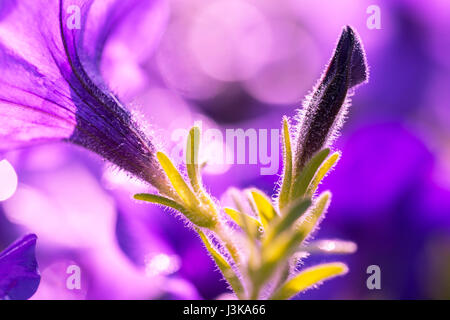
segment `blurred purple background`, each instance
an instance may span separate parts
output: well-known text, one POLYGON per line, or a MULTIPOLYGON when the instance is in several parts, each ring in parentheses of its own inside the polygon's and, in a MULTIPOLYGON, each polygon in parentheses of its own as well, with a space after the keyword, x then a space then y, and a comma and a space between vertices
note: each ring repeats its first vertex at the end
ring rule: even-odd
MULTIPOLYGON (((348 24, 356 28, 364 43, 370 70, 370 82, 357 90, 343 131, 335 146, 344 156, 320 188, 334 193, 331 207, 316 238, 340 238, 357 242, 359 251, 349 256, 317 256, 306 259, 306 266, 321 261, 346 261, 350 269, 349 274, 298 296, 304 299, 395 299, 450 298, 450 2, 445 0, 378 2, 369 1, 233 0, 155 0, 154 23, 129 20, 108 43, 103 60, 103 73, 109 84, 129 106, 144 116, 162 148, 171 153, 177 145, 175 130, 188 128, 196 121, 202 121, 203 128, 238 128, 279 129, 283 115, 294 116, 302 100, 318 79, 331 54, 343 26, 348 24), (381 267, 381 290, 368 290, 366 268, 374 264, 381 267), (369 5, 378 5, 381 10, 381 29, 368 29, 369 5)), ((37 257, 42 275, 41 285, 34 299, 153 299, 216 298, 226 291, 226 286, 198 239, 180 220, 165 210, 131 200, 132 193, 148 189, 111 167, 93 154, 70 145, 55 144, 0 154, 0 250, 23 233, 33 232, 38 235, 37 257), (66 267, 73 264, 80 266, 82 273, 82 290, 66 290, 66 267)), ((207 166, 204 181, 217 199, 231 186, 242 188, 254 186, 272 194, 279 175, 261 176, 260 165, 207 166)))

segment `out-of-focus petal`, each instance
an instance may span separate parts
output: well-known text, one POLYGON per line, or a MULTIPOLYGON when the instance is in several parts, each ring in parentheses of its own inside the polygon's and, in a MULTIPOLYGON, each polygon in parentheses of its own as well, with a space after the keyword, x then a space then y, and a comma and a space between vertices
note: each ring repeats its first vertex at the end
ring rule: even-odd
MULTIPOLYGON (((100 71, 108 85, 111 88, 123 99, 130 100, 134 99, 135 95, 148 85, 149 78, 144 66, 147 61, 153 54, 159 43, 168 21, 170 10, 168 0, 130 0, 126 1, 116 1, 115 5, 111 11, 107 14, 102 15, 105 22, 103 27, 99 28, 95 20, 94 23, 100 31, 109 30, 103 51, 102 58, 100 62, 100 71), (117 19, 111 19, 112 14, 117 19)), ((104 1, 96 1, 92 9, 102 3, 104 1)))
POLYGON ((267 20, 257 7, 246 1, 237 0, 233 1, 219 0, 210 3, 199 11, 193 24, 189 37, 193 52, 204 72, 213 78, 224 81, 234 81, 247 79, 256 73, 267 61, 271 47, 272 37, 270 26, 267 20))
POLYGON ((0 299, 5 299, 22 300, 30 298, 34 294, 38 287, 40 279, 37 262, 35 256, 35 248, 37 236, 33 234, 29 234, 11 245, 0 253, 0 299))
MULTIPOLYGON (((37 230, 40 238, 39 260, 42 273, 41 284, 33 299, 147 299, 160 297, 171 291, 165 284, 168 280, 166 274, 175 273, 178 267, 178 259, 167 242, 152 229, 147 227, 145 217, 155 225, 159 221, 152 217, 144 206, 136 209, 134 200, 130 199, 129 193, 122 195, 123 200, 117 195, 115 202, 86 167, 74 164, 75 152, 58 145, 70 155, 64 165, 56 164, 43 170, 28 171, 29 164, 22 168, 24 174, 17 193, 2 204, 6 218, 25 229, 37 230), (74 265, 80 268, 81 289, 69 289, 66 284, 71 274, 67 272, 68 268, 74 265), (149 260, 159 255, 170 258, 169 264, 162 260, 149 260), (155 266, 156 270, 146 270, 146 262, 150 262, 149 267, 155 266), (117 219, 116 214, 118 210, 121 214, 117 219)), ((22 152, 22 159, 26 151, 30 159, 38 159, 32 154, 40 153, 39 149, 48 150, 46 145, 22 152)))
POLYGON ((88 282, 89 278, 86 276, 86 272, 79 266, 78 262, 68 259, 59 259, 57 258, 52 260, 48 266, 41 266, 41 281, 38 289, 31 299, 32 300, 81 300, 85 299, 89 287, 88 282), (80 282, 75 286, 68 286, 68 282, 73 284, 73 280, 68 277, 73 276, 75 272, 79 272, 80 278, 75 280, 80 282))
POLYGON ((39 174, 39 173, 27 177, 27 184, 20 184, 14 196, 4 202, 4 210, 7 218, 14 223, 22 225, 30 230, 35 230, 40 236, 41 245, 50 243, 54 246, 62 246, 72 248, 89 248, 96 245, 109 243, 114 240, 115 224, 115 208, 113 200, 101 187, 92 175, 84 167, 75 165, 66 165, 66 167, 39 174))

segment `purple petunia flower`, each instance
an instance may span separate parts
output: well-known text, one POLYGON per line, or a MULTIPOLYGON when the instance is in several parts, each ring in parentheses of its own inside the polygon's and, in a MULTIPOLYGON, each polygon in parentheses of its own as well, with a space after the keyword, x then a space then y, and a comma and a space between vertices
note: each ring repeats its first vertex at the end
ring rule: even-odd
POLYGON ((37 237, 33 234, 29 234, 14 243, 0 253, 0 300, 3 299, 22 300, 30 298, 36 291, 40 282, 40 275, 39 275, 37 262, 35 256, 35 249, 37 237))
POLYGON ((163 193, 170 193, 168 184, 155 157, 155 146, 117 97, 109 89, 100 75, 100 59, 104 48, 113 27, 120 22, 121 15, 152 9, 159 0, 97 1, 88 0, 52 1, 46 2, 44 9, 42 2, 33 0, 22 0, 0 9, 0 69, 2 76, 0 80, 0 150, 13 148, 50 141, 67 141, 95 152, 116 165, 154 186, 163 193))

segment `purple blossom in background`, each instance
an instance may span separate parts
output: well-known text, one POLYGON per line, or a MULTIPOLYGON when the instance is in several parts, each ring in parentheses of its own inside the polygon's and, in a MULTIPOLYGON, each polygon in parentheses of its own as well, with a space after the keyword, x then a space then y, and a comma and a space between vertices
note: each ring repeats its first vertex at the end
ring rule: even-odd
POLYGON ((22 300, 30 298, 36 291, 40 282, 40 275, 38 269, 38 265, 35 256, 35 249, 37 236, 33 234, 29 234, 13 243, 7 248, 0 253, 0 299, 13 300, 22 300))
POLYGON ((103 22, 110 26, 112 20, 104 19, 97 19, 97 14, 103 14, 114 21, 120 12, 128 9, 139 10, 150 10, 155 1, 129 1, 95 2, 86 0, 70 1, 61 1, 46 3, 46 10, 42 10, 42 4, 38 1, 21 1, 16 3, 14 9, 1 20, 0 27, 0 68, 2 75, 0 82, 0 148, 4 150, 49 141, 68 141, 86 148, 97 153, 121 168, 157 187, 163 191, 167 189, 167 184, 155 157, 155 146, 137 124, 131 115, 116 96, 109 90, 100 75, 100 58, 111 28, 104 28, 103 22), (69 28, 67 21, 71 17, 67 14, 69 6, 81 8, 81 19, 80 28, 69 28))

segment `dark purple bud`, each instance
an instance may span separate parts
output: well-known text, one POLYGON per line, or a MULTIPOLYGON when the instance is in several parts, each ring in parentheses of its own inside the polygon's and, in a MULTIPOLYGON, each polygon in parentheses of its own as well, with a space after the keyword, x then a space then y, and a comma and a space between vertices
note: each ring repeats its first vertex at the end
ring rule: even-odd
POLYGON ((368 80, 368 70, 362 45, 359 38, 351 27, 346 26, 343 30, 332 58, 323 76, 312 92, 307 98, 301 111, 298 127, 298 133, 295 160, 295 170, 298 173, 314 154, 328 145, 336 135, 343 122, 349 102, 348 96, 351 94, 350 89, 368 80))
POLYGON ((29 234, 10 245, 10 246, 0 253, 0 300, 6 299, 9 300, 22 300, 29 299, 36 291, 40 282, 40 275, 38 269, 38 265, 35 256, 35 249, 37 236, 33 234, 29 234))

